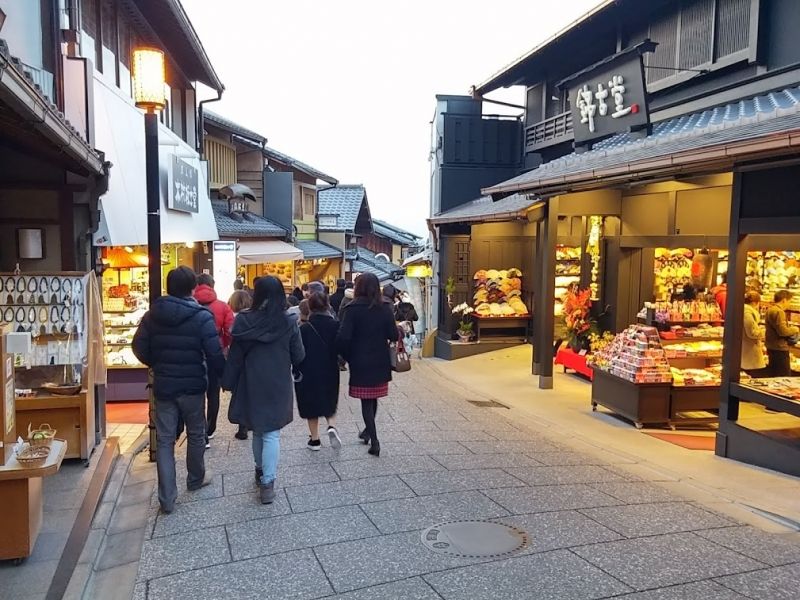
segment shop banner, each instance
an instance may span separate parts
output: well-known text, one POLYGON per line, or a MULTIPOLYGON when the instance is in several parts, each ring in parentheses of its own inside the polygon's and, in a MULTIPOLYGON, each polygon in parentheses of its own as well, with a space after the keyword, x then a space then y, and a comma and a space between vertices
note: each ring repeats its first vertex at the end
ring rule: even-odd
POLYGON ((173 155, 172 172, 172 183, 168 198, 168 208, 177 211, 192 213, 199 213, 198 178, 198 170, 187 162, 173 155))
POLYGON ((215 241, 213 244, 213 277, 215 281, 215 290, 220 300, 225 301, 233 294, 234 288, 234 284, 237 274, 237 262, 236 241, 215 241))

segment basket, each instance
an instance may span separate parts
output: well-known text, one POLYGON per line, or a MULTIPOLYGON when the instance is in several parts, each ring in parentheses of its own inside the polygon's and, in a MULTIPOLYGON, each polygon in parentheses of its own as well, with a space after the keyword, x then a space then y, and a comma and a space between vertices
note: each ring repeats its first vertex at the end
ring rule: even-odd
POLYGON ((40 388, 46 390, 50 393, 61 396, 73 396, 78 394, 81 390, 81 384, 67 384, 61 385, 49 383, 45 383, 40 388))
POLYGON ((50 448, 43 446, 36 447, 26 446, 16 455, 17 462, 21 465, 27 467, 33 467, 41 465, 48 459, 50 452, 50 448))
POLYGON ((45 423, 39 426, 36 430, 32 430, 31 426, 29 423, 28 432, 28 440, 30 447, 34 448, 43 447, 50 447, 56 434, 56 430, 52 428, 49 424, 45 423))

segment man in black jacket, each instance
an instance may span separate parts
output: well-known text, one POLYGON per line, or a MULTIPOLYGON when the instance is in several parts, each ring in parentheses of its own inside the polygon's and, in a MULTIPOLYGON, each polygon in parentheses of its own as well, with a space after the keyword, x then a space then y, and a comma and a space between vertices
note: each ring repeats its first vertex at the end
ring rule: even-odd
POLYGON ((153 389, 156 400, 158 494, 161 507, 165 513, 173 512, 177 494, 174 448, 179 420, 185 422, 187 434, 187 487, 191 492, 204 486, 205 416, 204 403, 207 384, 207 368, 214 371, 221 377, 225 361, 212 313, 191 297, 196 284, 196 275, 190 268, 182 266, 170 272, 167 277, 167 295, 157 299, 143 318, 132 342, 133 352, 139 360, 153 370, 153 389))
POLYGON ((334 312, 338 315, 341 307, 342 300, 344 299, 346 282, 344 279, 338 279, 336 283, 336 291, 330 297, 330 305, 334 312))

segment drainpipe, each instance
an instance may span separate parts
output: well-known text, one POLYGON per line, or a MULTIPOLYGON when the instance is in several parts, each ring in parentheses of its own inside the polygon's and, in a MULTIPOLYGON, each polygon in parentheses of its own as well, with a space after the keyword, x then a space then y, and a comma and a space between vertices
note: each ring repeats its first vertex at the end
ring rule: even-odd
POLYGON ((224 89, 217 89, 217 97, 200 101, 198 104, 198 111, 197 142, 199 146, 198 150, 201 160, 205 159, 204 138, 204 104, 214 102, 220 102, 224 89))

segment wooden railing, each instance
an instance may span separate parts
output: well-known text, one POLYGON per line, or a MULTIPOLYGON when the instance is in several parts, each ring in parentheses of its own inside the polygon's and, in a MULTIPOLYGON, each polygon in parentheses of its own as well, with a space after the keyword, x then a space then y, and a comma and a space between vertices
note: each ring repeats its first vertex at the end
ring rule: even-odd
POLYGON ((572 115, 570 111, 567 111, 527 127, 525 131, 525 148, 527 153, 545 145, 551 145, 571 138, 573 133, 572 115))
POLYGON ((209 179, 211 188, 218 189, 237 182, 237 161, 236 150, 231 146, 219 140, 211 138, 205 138, 205 156, 208 162, 209 168, 209 179))

